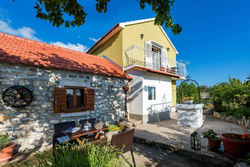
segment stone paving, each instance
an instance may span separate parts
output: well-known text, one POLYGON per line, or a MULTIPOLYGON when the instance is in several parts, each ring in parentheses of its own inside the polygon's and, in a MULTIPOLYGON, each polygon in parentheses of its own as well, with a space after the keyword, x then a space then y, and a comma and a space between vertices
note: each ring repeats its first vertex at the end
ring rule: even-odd
MULTIPOLYGON (((136 165, 138 167, 216 167, 211 164, 198 161, 182 155, 172 151, 166 150, 156 147, 152 147, 142 144, 134 143, 133 146, 134 154, 136 165)), ((126 152, 125 155, 126 159, 132 163, 132 160, 130 152, 126 152)), ((126 165, 126 167, 129 167, 129 165, 126 165)))
MULTIPOLYGON (((195 129, 190 127, 186 127, 178 126, 177 124, 177 120, 172 119, 170 120, 162 121, 157 123, 149 124, 142 124, 136 127, 135 136, 155 141, 165 143, 169 145, 178 147, 179 148, 184 148, 189 149, 190 147, 190 136, 193 131, 195 131, 195 129)), ((209 129, 213 129, 216 133, 220 134, 225 133, 240 133, 238 134, 246 133, 250 133, 250 130, 245 129, 242 127, 238 125, 232 123, 219 120, 209 115, 210 116, 204 116, 204 123, 202 127, 196 130, 198 131, 201 136, 202 132, 206 131, 209 129)), ((202 139, 202 148, 206 148, 207 144, 207 140, 203 138, 202 139)))
MULTIPOLYGON (((177 120, 171 119, 172 120, 168 120, 156 123, 150 124, 143 124, 139 125, 136 127, 135 136, 136 137, 142 138, 151 141, 160 143, 171 146, 174 148, 179 149, 188 150, 188 151, 197 153, 202 155, 202 154, 207 156, 225 159, 225 158, 226 157, 221 154, 217 154, 207 150, 207 139, 201 138, 202 151, 193 151, 190 147, 190 137, 191 133, 196 129, 189 127, 182 127, 177 125, 177 120)), ((202 127, 196 130, 201 134, 209 129, 213 129, 216 133, 220 134, 225 133, 237 133, 241 134, 246 133, 250 133, 250 130, 245 129, 242 127, 233 123, 222 121, 217 119, 210 115, 205 115, 204 118, 204 123, 202 127)))

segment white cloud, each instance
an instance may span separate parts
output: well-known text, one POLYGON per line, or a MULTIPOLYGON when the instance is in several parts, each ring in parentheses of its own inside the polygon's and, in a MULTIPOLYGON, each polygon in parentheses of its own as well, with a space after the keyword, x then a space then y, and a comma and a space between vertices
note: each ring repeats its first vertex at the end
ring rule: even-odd
MULTIPOLYGON (((0 32, 6 33, 9 34, 18 36, 29 39, 37 41, 42 41, 42 40, 35 36, 36 32, 35 30, 29 27, 25 26, 16 29, 11 26, 11 22, 10 20, 6 21, 0 19, 0 32)), ((65 43, 58 41, 56 42, 49 42, 49 44, 66 48, 78 51, 85 52, 88 50, 87 46, 83 45, 79 43, 74 44, 70 43, 65 44, 65 43)))
POLYGON ((0 20, 0 32, 7 33, 12 35, 16 35, 22 37, 27 38, 32 40, 41 41, 40 39, 35 36, 36 32, 32 28, 24 26, 20 28, 16 29, 15 29, 10 25, 11 21, 8 21, 0 20))
POLYGON ((55 42, 52 42, 48 43, 56 46, 58 46, 66 48, 73 50, 79 51, 82 52, 86 52, 88 50, 87 46, 77 43, 76 44, 68 43, 66 44, 59 41, 55 42))
POLYGON ((101 38, 97 39, 92 37, 89 37, 89 40, 96 42, 101 38))

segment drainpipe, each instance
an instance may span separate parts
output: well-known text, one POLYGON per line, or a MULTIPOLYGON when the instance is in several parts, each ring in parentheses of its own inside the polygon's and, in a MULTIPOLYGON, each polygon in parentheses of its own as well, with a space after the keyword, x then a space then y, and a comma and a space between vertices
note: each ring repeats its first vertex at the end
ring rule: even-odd
POLYGON ((128 110, 128 106, 127 108, 128 103, 127 105, 128 101, 128 95, 129 87, 125 86, 123 88, 125 95, 125 107, 124 105, 125 113, 125 120, 128 121, 128 115, 129 117, 128 110))

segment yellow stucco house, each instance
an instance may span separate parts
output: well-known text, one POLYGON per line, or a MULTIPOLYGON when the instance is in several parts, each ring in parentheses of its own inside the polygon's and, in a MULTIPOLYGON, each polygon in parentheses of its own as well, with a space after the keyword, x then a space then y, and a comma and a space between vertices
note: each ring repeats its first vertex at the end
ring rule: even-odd
POLYGON ((162 27, 154 24, 154 18, 146 19, 120 23, 116 25, 92 46, 88 51, 89 53, 109 59, 121 67, 126 73, 130 75, 133 79, 130 83, 129 99, 128 108, 130 118, 140 120, 144 123, 153 122, 168 119, 170 118, 171 112, 175 112, 176 96, 176 81, 179 80, 185 79, 186 73, 186 69, 184 64, 176 61, 176 56, 178 52, 162 27))

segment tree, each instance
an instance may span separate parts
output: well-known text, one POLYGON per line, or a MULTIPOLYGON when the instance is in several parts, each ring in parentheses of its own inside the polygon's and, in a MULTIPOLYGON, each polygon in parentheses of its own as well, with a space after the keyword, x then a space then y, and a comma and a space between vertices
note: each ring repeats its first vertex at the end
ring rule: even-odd
MULTIPOLYGON (((58 27, 64 25, 65 27, 76 26, 80 26, 84 24, 87 14, 84 10, 83 6, 78 2, 81 0, 35 0, 36 4, 34 8, 36 11, 36 17, 40 19, 47 20, 54 26, 58 27)), ((176 34, 180 33, 182 29, 179 24, 175 24, 173 20, 171 15, 170 10, 173 6, 175 0, 138 0, 141 9, 145 8, 146 4, 152 6, 152 10, 156 13, 155 22, 156 25, 161 25, 165 24, 165 28, 171 28, 172 32, 176 34)), ((96 0, 96 8, 97 12, 101 13, 105 13, 107 11, 110 0, 96 0)))
POLYGON ((246 83, 250 83, 250 73, 249 76, 248 75, 246 83))
POLYGON ((189 83, 185 82, 178 87, 177 88, 177 101, 180 103, 184 101, 183 99, 187 98, 192 97, 195 103, 199 102, 199 94, 198 87, 193 83, 189 83))
POLYGON ((209 87, 205 85, 202 85, 198 88, 200 88, 200 92, 209 92, 210 88, 209 87))

